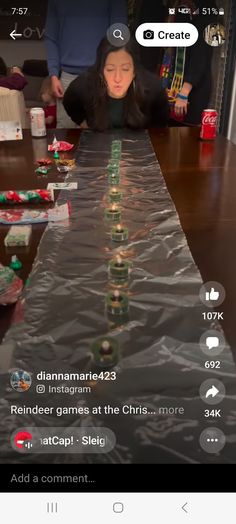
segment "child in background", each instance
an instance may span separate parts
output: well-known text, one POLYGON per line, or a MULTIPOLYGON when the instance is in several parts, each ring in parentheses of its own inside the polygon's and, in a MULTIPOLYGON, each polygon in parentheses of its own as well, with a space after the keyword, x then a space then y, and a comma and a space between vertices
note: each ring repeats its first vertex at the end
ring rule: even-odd
POLYGON ((40 92, 40 96, 45 105, 43 108, 45 113, 45 118, 46 128, 56 128, 57 123, 56 118, 56 100, 53 94, 52 90, 51 81, 50 77, 48 77, 43 81, 40 92))

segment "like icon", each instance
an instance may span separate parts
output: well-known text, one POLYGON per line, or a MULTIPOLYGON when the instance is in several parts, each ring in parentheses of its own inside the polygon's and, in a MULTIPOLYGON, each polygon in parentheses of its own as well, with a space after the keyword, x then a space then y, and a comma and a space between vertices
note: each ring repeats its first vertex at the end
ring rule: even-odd
POLYGON ((217 301, 219 299, 220 295, 220 293, 213 288, 212 287, 210 292, 206 292, 206 300, 209 301, 209 300, 212 301, 217 301))
POLYGON ((223 286, 219 282, 213 281, 209 281, 207 282, 201 286, 199 294, 200 300, 208 307, 212 307, 212 305, 217 306, 221 305, 224 302, 225 298, 225 290, 223 286))

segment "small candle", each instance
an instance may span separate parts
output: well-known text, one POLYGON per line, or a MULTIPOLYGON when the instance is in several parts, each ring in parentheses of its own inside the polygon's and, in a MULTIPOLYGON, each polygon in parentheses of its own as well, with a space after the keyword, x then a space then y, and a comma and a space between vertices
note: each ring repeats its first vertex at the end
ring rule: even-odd
POLYGON ((120 160, 121 156, 121 150, 119 149, 112 149, 111 156, 112 156, 112 160, 120 160))
POLYGON ((118 173, 117 173, 111 172, 113 173, 110 173, 108 177, 108 181, 110 185, 119 185, 120 181, 120 177, 118 173))
POLYGON ((111 235, 113 241, 118 242, 123 242, 127 240, 128 238, 129 233, 128 232, 128 228, 121 226, 121 224, 118 224, 118 225, 112 228, 111 235))
POLYGON ((119 188, 112 188, 110 192, 109 193, 109 198, 110 202, 119 202, 121 200, 122 196, 122 194, 119 188))
POLYGON ((112 296, 112 300, 115 301, 121 301, 121 296, 119 290, 115 290, 112 296))
POLYGON ((109 367, 114 366, 117 362, 119 358, 119 345, 117 340, 111 337, 103 337, 94 341, 91 347, 95 363, 100 367, 109 367))
POLYGON ((100 354, 104 355, 108 355, 112 353, 112 347, 109 341, 108 340, 104 340, 101 345, 100 352, 100 354))
POLYGON ((114 153, 118 153, 121 154, 121 149, 122 151, 121 144, 120 147, 117 143, 117 145, 115 144, 113 145, 112 143, 111 150, 111 157, 114 153))
POLYGON ((110 221, 115 222, 116 222, 120 220, 121 212, 119 208, 114 204, 109 208, 106 208, 104 214, 105 214, 105 218, 110 221))
POLYGON ((111 146, 112 149, 117 149, 121 150, 122 146, 122 141, 120 140, 113 140, 111 146))
POLYGON ((124 266, 124 264, 121 257, 118 255, 116 257, 115 265, 119 267, 124 266))
POLYGON ((119 166, 112 164, 113 165, 109 164, 108 163, 107 169, 108 173, 116 173, 114 174, 119 175, 120 170, 119 166))
POLYGON ((108 163, 108 167, 109 166, 116 168, 118 167, 118 169, 120 165, 120 161, 119 159, 111 158, 110 158, 108 163))
POLYGON ((109 292, 107 296, 106 301, 107 312, 111 314, 112 315, 124 315, 128 313, 129 305, 129 301, 128 296, 124 293, 116 289, 115 291, 109 292))
POLYGON ((129 262, 122 260, 122 259, 118 254, 116 257, 109 262, 109 275, 112 280, 117 281, 124 281, 128 279, 130 266, 129 262))
POLYGON ((119 164, 119 160, 112 159, 109 163, 107 167, 107 169, 109 174, 114 173, 118 175, 119 175, 120 168, 119 164))

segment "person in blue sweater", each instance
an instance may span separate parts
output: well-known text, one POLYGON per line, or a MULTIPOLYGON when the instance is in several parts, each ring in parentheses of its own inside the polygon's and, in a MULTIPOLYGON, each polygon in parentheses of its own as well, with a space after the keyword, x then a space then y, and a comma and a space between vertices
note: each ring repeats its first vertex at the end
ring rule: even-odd
POLYGON ((72 81, 78 76, 85 72, 95 61, 97 48, 100 41, 106 34, 108 27, 114 23, 127 23, 127 13, 126 0, 49 0, 45 32, 45 41, 46 47, 48 68, 51 79, 53 92, 57 100, 57 127, 62 128, 67 128, 76 127, 65 111, 62 103, 62 99, 65 91, 72 81))

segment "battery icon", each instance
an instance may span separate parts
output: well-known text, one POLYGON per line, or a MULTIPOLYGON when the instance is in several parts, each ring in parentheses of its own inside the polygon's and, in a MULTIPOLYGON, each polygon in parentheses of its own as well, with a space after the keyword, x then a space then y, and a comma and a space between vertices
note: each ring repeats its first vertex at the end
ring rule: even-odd
POLYGON ((224 13, 224 8, 219 8, 219 15, 222 15, 223 17, 224 13))

